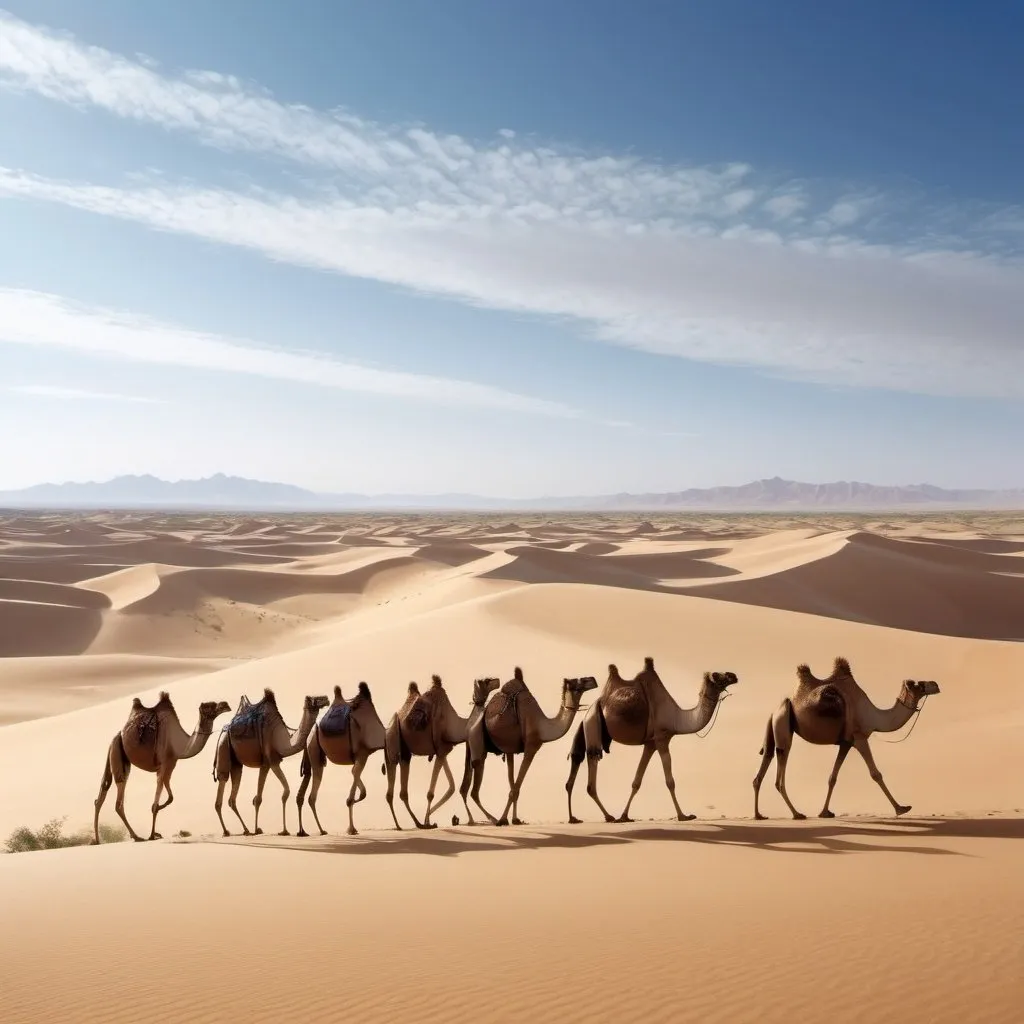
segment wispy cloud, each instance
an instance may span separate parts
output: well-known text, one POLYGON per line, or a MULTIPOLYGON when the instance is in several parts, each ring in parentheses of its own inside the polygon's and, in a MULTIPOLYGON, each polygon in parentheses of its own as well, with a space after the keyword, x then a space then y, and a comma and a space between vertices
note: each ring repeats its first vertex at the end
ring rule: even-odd
POLYGON ((12 392, 30 396, 62 400, 71 400, 104 401, 149 404, 167 404, 164 399, 149 396, 129 395, 47 385, 14 385, 6 389, 12 392))
MULTIPOLYGON (((0 342, 69 349, 88 355, 146 363, 253 375, 356 392, 364 392, 449 405, 483 407, 489 409, 576 419, 584 415, 569 406, 466 381, 378 369, 344 362, 320 353, 287 351, 262 347, 236 339, 190 331, 120 311, 76 305, 54 295, 24 290, 0 288, 0 342)), ((66 389, 50 389, 50 395, 62 390, 66 398, 72 394, 66 389)))
POLYGON ((17 170, 0 169, 0 194, 45 200, 262 253, 273 259, 388 282, 490 308, 569 317, 603 342, 821 382, 955 395, 1024 396, 1024 276, 1016 234, 992 226, 1017 222, 1022 211, 933 202, 921 195, 886 196, 870 189, 774 178, 738 162, 715 167, 667 166, 635 157, 587 153, 501 130, 486 144, 417 127, 379 125, 348 114, 280 102, 258 87, 212 71, 171 74, 0 14, 0 82, 63 102, 162 127, 217 148, 299 162, 315 174, 306 192, 283 194, 253 187, 248 192, 134 181, 111 185, 47 179, 17 170))

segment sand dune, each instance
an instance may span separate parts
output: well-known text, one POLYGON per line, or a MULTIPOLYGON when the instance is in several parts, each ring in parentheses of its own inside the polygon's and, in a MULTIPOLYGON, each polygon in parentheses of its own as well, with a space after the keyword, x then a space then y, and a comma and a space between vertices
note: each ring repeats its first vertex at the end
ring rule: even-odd
MULTIPOLYGON (((706 736, 678 736, 670 746, 679 800, 698 820, 677 824, 656 757, 632 808, 637 825, 605 825, 579 779, 572 805, 585 824, 565 826, 569 735, 542 747, 527 776, 519 809, 530 825, 507 829, 449 825, 466 814, 457 795, 440 811, 437 832, 392 831, 378 753, 364 775, 369 797, 356 808, 360 837, 344 837, 349 769, 328 764, 318 806, 327 838, 218 837, 212 744, 174 771, 174 802, 160 813, 160 832, 191 839, 0 857, 5 928, 0 933, 0 1020, 136 1021, 139 989, 174 994, 146 1006, 146 1019, 188 1022, 237 1018, 335 1020, 338 1013, 398 1021, 651 1019, 669 1021, 1017 1021, 1024 992, 1016 965, 1024 959, 1019 861, 1024 835, 1023 687, 1024 523, 987 514, 909 519, 842 516, 516 516, 204 516, 113 513, 0 519, 0 833, 66 815, 70 829, 89 825, 108 745, 137 695, 148 703, 166 688, 187 731, 201 702, 275 690, 286 722, 297 724, 304 696, 368 682, 382 720, 401 705, 408 683, 440 672, 457 711, 467 714, 474 676, 509 678, 518 664, 544 711, 558 713, 562 677, 637 671, 648 654, 680 705, 694 705, 703 671, 732 669, 740 679, 706 736), (942 687, 907 732, 871 739, 887 783, 914 811, 897 821, 857 755, 850 756, 833 798, 838 820, 791 823, 770 784, 761 793, 770 822, 753 822, 751 784, 766 720, 793 685, 798 661, 823 674, 842 653, 876 705, 891 705, 903 678, 936 678, 942 687), (412 906, 435 915, 423 953, 399 945, 412 906), (234 979, 259 963, 268 975, 258 998, 240 1001, 234 979), (146 940, 123 910, 143 899, 146 940), (251 893, 258 894, 264 928, 251 919, 251 893), (240 902, 224 909, 223 879, 240 902), (818 971, 807 985, 808 951, 818 971)), ((805 812, 818 810, 835 751, 797 741, 789 761, 789 794, 805 812)), ((598 789, 617 814, 628 795, 640 749, 615 745, 599 764, 598 789)), ((136 770, 129 778, 125 808, 136 829, 147 830, 154 776, 136 770)), ((506 766, 489 756, 480 796, 496 812, 507 794, 506 766)), ((280 785, 270 776, 260 819, 268 832, 281 828, 280 785)), ((418 757, 411 766, 411 801, 422 812, 431 764, 418 757)), ((288 828, 295 832, 299 757, 286 759, 288 828)), ((244 771, 239 806, 250 824, 257 772, 244 771)), ((457 781, 463 766, 461 747, 451 757, 457 781)), ((101 820, 117 821, 109 798, 101 820)))

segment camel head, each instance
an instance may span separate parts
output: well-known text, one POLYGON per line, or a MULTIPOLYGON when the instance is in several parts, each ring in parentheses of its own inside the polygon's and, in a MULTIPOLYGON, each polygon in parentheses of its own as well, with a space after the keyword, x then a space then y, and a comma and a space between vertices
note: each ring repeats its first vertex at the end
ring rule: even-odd
POLYGON ((933 680, 923 680, 917 681, 910 679, 905 679, 902 685, 901 702, 915 708, 922 698, 941 692, 938 683, 933 680))
POLYGON ((475 679, 473 687, 473 704, 482 707, 490 694, 498 689, 500 685, 500 679, 493 677, 475 679))
POLYGON ((319 710, 329 705, 330 701, 326 695, 307 695, 304 699, 304 712, 316 715, 319 710))
POLYGON ((716 700, 720 699, 728 687, 737 683, 738 679, 737 675, 731 671, 721 672, 705 672, 703 678, 703 692, 716 700))
POLYGON ((200 723, 207 725, 212 725, 213 721, 222 714, 228 713, 232 710, 230 706, 226 701, 210 701, 199 704, 199 715, 200 723))
POLYGON ((567 697, 571 708, 578 708, 583 694, 588 691, 597 688, 598 684, 594 677, 588 676, 576 678, 564 678, 562 695, 564 707, 567 697))

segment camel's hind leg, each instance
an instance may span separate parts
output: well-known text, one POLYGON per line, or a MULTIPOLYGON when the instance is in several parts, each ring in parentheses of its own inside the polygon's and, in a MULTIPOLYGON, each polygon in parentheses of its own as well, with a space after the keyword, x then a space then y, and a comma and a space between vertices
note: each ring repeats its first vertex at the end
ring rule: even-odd
POLYGON ((572 795, 575 782, 579 769, 585 758, 585 739, 582 722, 578 727, 574 737, 569 756, 570 764, 570 771, 565 786, 568 808, 568 823, 577 825, 581 820, 575 817, 572 811, 572 795))
POLYGON ((831 819, 835 816, 829 806, 837 780, 839 772, 851 748, 851 744, 841 739, 833 768, 828 780, 828 788, 823 808, 818 817, 831 819))
POLYGON ((875 762, 866 736, 862 734, 855 734, 853 744, 861 755, 867 766, 871 777, 878 785, 890 802, 896 815, 900 816, 910 811, 912 806, 899 804, 893 796, 886 785, 882 775, 875 762))
POLYGON ((695 820, 696 815, 683 812, 676 796, 676 786, 673 774, 671 756, 669 748, 670 736, 654 741, 663 765, 666 786, 670 794, 678 821, 685 821, 695 820))
POLYGON ((287 779, 279 762, 275 762, 270 765, 270 770, 280 782, 282 786, 282 794, 281 798, 282 808, 282 830, 277 834, 281 836, 286 836, 290 835, 287 829, 286 816, 287 806, 287 802, 290 795, 290 789, 287 779))
POLYGON ((631 788, 631 794, 623 811, 617 821, 621 823, 628 823, 634 821, 629 816, 630 807, 641 786, 644 775, 656 748, 654 742, 648 742, 644 746, 631 788))
POLYGON ((587 793, 596 804, 602 813, 607 823, 611 823, 615 820, 602 803, 598 795, 597 786, 597 776, 599 762, 603 755, 603 734, 601 712, 599 703, 595 703, 585 716, 582 726, 588 772, 587 793))
POLYGON ((506 826, 509 824, 508 817, 508 813, 512 804, 512 792, 514 788, 515 781, 514 762, 514 754, 508 753, 503 756, 506 764, 509 790, 509 796, 503 812, 496 822, 497 826, 506 826))
MULTIPOLYGON (((364 752, 356 756, 352 769, 352 783, 346 805, 348 811, 349 823, 347 831, 347 835, 358 835, 354 823, 353 809, 355 804, 365 797, 366 791, 361 779, 362 774, 369 756, 369 752, 364 752), (357 795, 361 790, 361 796, 357 795)), ((320 834, 324 834, 322 829, 320 834)))
MULTIPOLYGON (((252 834, 246 825, 237 807, 237 798, 240 788, 243 771, 243 767, 241 763, 232 759, 230 766, 230 778, 231 788, 229 793, 228 802, 230 809, 234 812, 242 827, 243 835, 247 836, 252 834)), ((225 828, 225 835, 229 834, 225 828)))
POLYGON ((776 751, 776 746, 773 727, 773 720, 770 716, 766 726, 764 742, 760 751, 762 758, 761 764, 753 781, 754 799, 754 819, 759 820, 765 820, 766 816, 759 811, 759 794, 761 785, 775 755, 776 751))
POLYGON ((791 702, 787 699, 773 718, 772 725, 776 751, 777 764, 776 787, 790 811, 794 819, 803 820, 807 817, 795 808, 787 793, 785 779, 788 756, 794 736, 792 725, 792 718, 793 714, 791 702))
MULTIPOLYGON (((467 824, 476 825, 468 801, 472 782, 475 775, 475 767, 473 763, 470 744, 468 739, 465 746, 464 772, 459 788, 459 795, 463 801, 467 816, 467 824)), ((457 817, 453 817, 453 826, 459 823, 457 817)))
POLYGON ((258 835, 263 834, 263 830, 259 827, 258 822, 260 808, 263 801, 263 792, 270 767, 268 763, 262 763, 258 775, 256 791, 253 800, 254 812, 254 827, 253 834, 258 835))
POLYGON ((132 840, 136 842, 143 842, 142 838, 136 834, 128 821, 124 811, 124 797, 126 785, 132 766, 126 755, 119 733, 111 744, 109 752, 109 767, 116 790, 115 805, 115 810, 125 826, 132 840))
MULTIPOLYGON (((120 734, 117 734, 111 742, 105 759, 104 770, 98 795, 94 803, 94 837, 90 845, 100 845, 99 820, 100 812, 113 781, 115 763, 122 765, 127 763, 121 741, 120 734)), ((130 835, 137 839, 129 826, 128 825, 130 835)), ((125 820, 122 813, 122 820, 125 820)))
POLYGON ((409 802, 408 784, 411 764, 411 757, 400 761, 399 766, 399 796, 414 822, 416 828, 419 829, 429 828, 430 826, 423 824, 415 815, 409 802))
MULTIPOLYGON (((513 825, 522 825, 526 823, 518 817, 518 801, 524 779, 531 764, 537 753, 536 748, 525 752, 518 774, 510 787, 510 795, 503 816, 506 820, 511 806, 513 825)), ((511 777, 511 767, 512 759, 509 755, 510 773, 511 777)))
POLYGON ((437 812, 451 797, 454 793, 456 788, 453 774, 449 765, 447 754, 439 754, 436 761, 430 789, 428 796, 428 804, 425 819, 425 827, 436 828, 436 823, 430 823, 430 815, 437 812), (439 770, 443 770, 448 786, 446 792, 436 804, 432 802, 436 779, 439 770))
POLYGON ((151 834, 149 840, 156 840, 164 838, 156 830, 156 821, 158 813, 172 803, 174 798, 170 786, 170 779, 174 766, 173 762, 167 765, 161 765, 157 772, 157 781, 154 801, 151 808, 152 816, 151 834), (167 799, 164 803, 160 804, 160 795, 163 788, 167 793, 167 799))
POLYGON ((297 796, 298 822, 297 836, 302 837, 309 836, 302 825, 302 811, 305 792, 309 788, 309 807, 321 836, 328 834, 319 821, 316 806, 318 792, 323 780, 324 766, 319 755, 311 758, 307 756, 303 764, 303 769, 308 769, 307 773, 303 776, 297 796))

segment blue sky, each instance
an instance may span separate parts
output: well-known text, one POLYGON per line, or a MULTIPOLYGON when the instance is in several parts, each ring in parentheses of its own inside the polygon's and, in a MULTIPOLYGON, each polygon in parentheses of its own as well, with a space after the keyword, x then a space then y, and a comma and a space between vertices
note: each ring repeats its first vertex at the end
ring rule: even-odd
POLYGON ((1024 30, 1021 4, 741 2, 416 2, 151 4, 0 0, 0 300, 0 432, 0 488, 145 471, 173 479, 223 471, 329 490, 481 493, 512 496, 670 490, 772 476, 1017 487, 1024 429, 1024 75, 1017 46, 1024 30))

